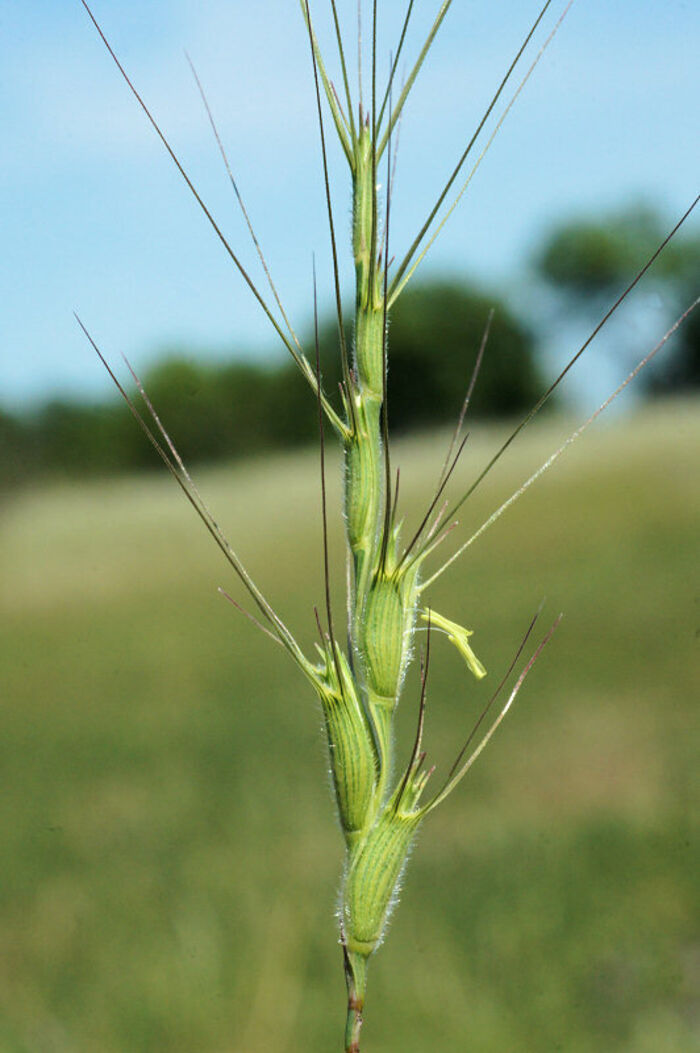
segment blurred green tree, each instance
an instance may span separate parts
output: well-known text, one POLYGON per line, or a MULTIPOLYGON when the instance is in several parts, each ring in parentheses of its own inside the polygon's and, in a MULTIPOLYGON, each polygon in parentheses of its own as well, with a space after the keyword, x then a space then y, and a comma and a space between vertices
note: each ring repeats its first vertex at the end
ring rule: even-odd
POLYGON ((23 420, 8 413, 0 410, 0 491, 17 483, 31 471, 33 466, 33 459, 29 431, 26 424, 23 420))
POLYGON ((215 460, 269 447, 274 441, 274 427, 266 410, 273 386, 274 369, 241 362, 219 365, 211 362, 200 363, 181 355, 167 358, 146 372, 143 379, 145 388, 162 421, 186 460, 193 462, 215 460))

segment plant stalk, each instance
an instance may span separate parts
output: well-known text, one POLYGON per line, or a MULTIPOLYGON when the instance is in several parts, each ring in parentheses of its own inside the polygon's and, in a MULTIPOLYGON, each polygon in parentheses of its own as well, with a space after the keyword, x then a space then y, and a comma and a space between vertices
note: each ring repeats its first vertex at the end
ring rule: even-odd
POLYGON ((345 1053, 360 1053, 359 1039, 363 1021, 362 1013, 364 1005, 364 998, 366 971, 366 960, 344 950, 345 964, 345 973, 348 997, 345 1037, 345 1053))
POLYGON ((345 1037, 345 1053, 360 1053, 359 1038, 363 1020, 362 1015, 363 1002, 358 1000, 354 994, 350 992, 348 998, 348 1006, 345 1037))

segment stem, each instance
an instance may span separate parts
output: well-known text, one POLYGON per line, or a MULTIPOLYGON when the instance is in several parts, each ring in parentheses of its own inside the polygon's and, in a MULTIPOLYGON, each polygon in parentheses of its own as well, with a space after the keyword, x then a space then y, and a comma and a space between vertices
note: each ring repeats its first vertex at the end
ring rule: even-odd
POLYGON ((348 999, 345 1036, 345 1053, 360 1053, 359 1039, 363 1021, 362 1013, 364 1005, 364 997, 366 970, 366 961, 350 954, 344 947, 344 960, 348 999))
POLYGON ((359 1038, 363 1020, 361 1013, 363 1005, 361 1001, 358 1002, 354 994, 351 991, 348 996, 348 1006, 345 1036, 345 1047, 346 1053, 360 1053, 359 1038))

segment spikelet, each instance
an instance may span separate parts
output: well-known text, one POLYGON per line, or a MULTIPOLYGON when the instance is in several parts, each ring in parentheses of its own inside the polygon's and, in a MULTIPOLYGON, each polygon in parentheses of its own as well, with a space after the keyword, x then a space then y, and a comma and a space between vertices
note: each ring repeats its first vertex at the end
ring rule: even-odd
POLYGON ((347 441, 345 447, 346 478, 345 483, 345 514, 348 542, 356 560, 356 573, 362 573, 357 563, 363 563, 371 557, 374 545, 379 502, 381 465, 377 423, 378 415, 377 407, 359 400, 355 412, 357 426, 347 441))
POLYGON ((397 694, 402 667, 404 611, 399 583, 393 578, 380 574, 370 587, 364 612, 362 646, 368 685, 375 696, 393 701, 397 694))
POLYGON ((371 730, 346 659, 340 650, 327 643, 321 654, 324 660, 315 685, 322 705, 331 771, 341 827, 348 843, 352 842, 364 828, 373 803, 377 780, 377 755, 371 730))
POLYGON ((420 814, 404 814, 388 805, 351 862, 345 879, 343 895, 343 925, 347 949, 352 954, 367 958, 372 954, 380 942, 400 878, 421 819, 420 814))

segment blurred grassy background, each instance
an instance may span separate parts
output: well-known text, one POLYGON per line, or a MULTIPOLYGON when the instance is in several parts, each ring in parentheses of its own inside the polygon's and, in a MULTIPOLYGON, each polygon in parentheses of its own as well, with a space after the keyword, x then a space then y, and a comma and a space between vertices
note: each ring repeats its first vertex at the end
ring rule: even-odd
MULTIPOLYGON (((5 1053, 258 1053, 340 1049, 345 988, 333 919, 341 846, 333 821, 317 706, 286 658, 215 593, 219 583, 238 593, 219 555, 164 473, 80 485, 58 484, 16 494, 0 512, 0 594, 2 667, 0 841, 0 1049, 5 1053)), ((700 430, 696 402, 653 407, 591 433, 437 585, 431 599, 437 609, 475 629, 474 647, 492 675, 476 686, 455 654, 436 640, 429 689, 427 747, 444 772, 542 597, 548 597, 543 623, 564 609, 566 617, 497 737, 457 793, 426 823, 387 942, 372 965, 364 1037, 367 1051, 469 1050, 480 1053, 689 1053, 700 1048, 700 932, 693 912, 700 869, 691 806, 698 757, 695 717, 698 599, 690 572, 697 553, 698 491, 690 488, 700 430)), ((322 603, 317 456, 296 453, 203 472, 201 486, 246 564, 305 643, 313 637, 312 603, 322 603)), ((465 510, 462 531, 477 524, 548 453, 566 425, 553 417, 529 432, 465 510)), ((413 523, 439 470, 445 437, 405 440, 397 448, 406 514, 413 523)), ((480 467, 502 429, 480 429, 469 442, 462 479, 480 467)), ((402 705, 404 756, 414 728, 418 684, 413 670, 402 705)))

